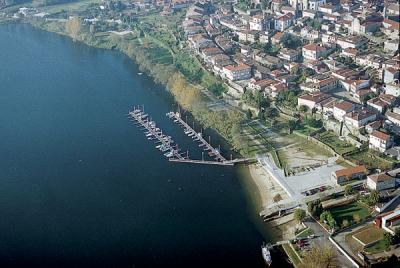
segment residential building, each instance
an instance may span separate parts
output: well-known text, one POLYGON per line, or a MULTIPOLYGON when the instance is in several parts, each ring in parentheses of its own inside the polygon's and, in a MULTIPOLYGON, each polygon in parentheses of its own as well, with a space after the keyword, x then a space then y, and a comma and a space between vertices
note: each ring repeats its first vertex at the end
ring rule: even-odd
POLYGON ((282 59, 286 60, 290 62, 298 61, 300 59, 301 53, 297 50, 290 49, 286 48, 282 48, 279 52, 278 57, 282 59))
POLYGON ((314 93, 309 93, 298 97, 298 105, 299 107, 304 105, 305 106, 310 110, 316 107, 317 104, 331 97, 331 95, 321 92, 312 92, 314 93))
POLYGON ((391 212, 391 213, 386 215, 381 218, 381 228, 388 232, 392 235, 396 235, 395 230, 400 223, 400 209, 396 209, 396 210, 391 212))
POLYGON ((383 113, 386 109, 388 107, 388 103, 382 100, 381 99, 380 97, 376 97, 367 101, 367 106, 368 106, 380 112, 381 113, 383 113))
POLYGON ((226 77, 228 79, 232 81, 250 79, 251 77, 251 67, 245 64, 241 63, 241 64, 234 66, 235 65, 230 65, 223 67, 223 73, 226 77))
POLYGON ((317 60, 317 59, 325 57, 327 54, 327 49, 319 45, 315 44, 311 44, 303 46, 302 51, 303 58, 306 60, 317 60))
POLYGON ((386 151, 388 148, 392 147, 394 143, 393 141, 393 137, 390 135, 377 130, 376 130, 372 132, 369 137, 369 148, 375 150, 382 152, 386 151))
POLYGON ((365 166, 364 165, 360 165, 358 166, 352 167, 335 171, 331 173, 331 177, 333 181, 340 185, 346 182, 356 179, 362 179, 366 174, 367 170, 365 166))
POLYGON ((309 0, 308 3, 308 9, 318 11, 320 6, 324 5, 326 4, 326 0, 309 0))
POLYGON ((260 31, 264 31, 266 27, 265 28, 265 24, 264 19, 262 14, 258 14, 254 16, 253 16, 249 22, 249 26, 250 30, 260 31))
POLYGON ((377 117, 377 113, 367 108, 360 108, 362 109, 357 109, 351 112, 347 113, 344 117, 344 121, 348 127, 350 127, 354 129, 358 129, 363 126, 364 126, 370 122, 375 121, 377 117))
POLYGON ((400 97, 400 85, 397 80, 397 83, 386 84, 385 87, 385 93, 388 94, 392 95, 396 97, 400 97))
POLYGON ((293 23, 293 18, 294 18, 293 14, 289 13, 287 14, 285 14, 279 17, 275 20, 274 29, 282 32, 286 29, 290 27, 293 23))
POLYGON ((384 70, 384 78, 383 76, 384 83, 389 84, 400 78, 400 70, 396 68, 390 67, 389 67, 384 70))
POLYGON ((275 44, 280 44, 285 41, 289 38, 289 34, 285 32, 278 32, 273 36, 272 35, 271 40, 272 44, 277 45, 275 44))
POLYGON ((382 173, 372 174, 367 176, 367 186, 369 189, 379 191, 387 189, 395 188, 396 184, 396 178, 393 177, 384 172, 382 173))
POLYGON ((391 121, 393 123, 398 126, 400 126, 400 114, 398 113, 396 113, 388 111, 385 115, 387 119, 391 121))
POLYGON ((350 102, 346 101, 342 101, 337 103, 336 103, 333 108, 333 114, 334 118, 340 122, 341 122, 344 120, 344 116, 349 113, 353 111, 356 107, 356 105, 350 102))

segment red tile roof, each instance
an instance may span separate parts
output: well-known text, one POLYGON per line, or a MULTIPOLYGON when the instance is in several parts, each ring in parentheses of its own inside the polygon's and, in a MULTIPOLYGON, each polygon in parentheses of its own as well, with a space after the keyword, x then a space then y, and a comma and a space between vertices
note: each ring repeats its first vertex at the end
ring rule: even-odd
POLYGON ((335 171, 335 174, 337 178, 340 177, 345 176, 349 177, 353 175, 353 174, 360 173, 366 173, 366 167, 364 165, 360 165, 358 166, 352 167, 335 171))
POLYGON ((316 44, 310 44, 303 46, 303 49, 315 51, 325 51, 327 50, 323 47, 316 44))
POLYGON ((370 135, 371 136, 373 136, 381 140, 383 140, 388 141, 390 139, 390 135, 387 134, 379 131, 378 130, 374 130, 370 135))

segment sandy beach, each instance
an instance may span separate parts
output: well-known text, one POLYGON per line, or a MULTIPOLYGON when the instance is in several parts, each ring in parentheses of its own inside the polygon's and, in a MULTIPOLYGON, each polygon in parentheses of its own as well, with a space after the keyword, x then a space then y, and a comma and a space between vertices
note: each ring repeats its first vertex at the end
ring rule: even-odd
MULTIPOLYGON (((251 178, 255 185, 259 194, 260 200, 260 208, 265 207, 288 197, 287 193, 283 190, 265 170, 258 164, 253 164, 248 166, 251 178)), ((275 235, 275 240, 287 240, 293 238, 294 233, 295 229, 299 227, 296 223, 293 218, 293 214, 290 214, 273 221, 268 222, 268 228, 272 228, 275 235)))
POLYGON ((257 187, 260 197, 261 207, 265 207, 271 204, 280 200, 288 197, 286 193, 274 180, 259 164, 253 164, 248 166, 250 173, 252 179, 257 187))

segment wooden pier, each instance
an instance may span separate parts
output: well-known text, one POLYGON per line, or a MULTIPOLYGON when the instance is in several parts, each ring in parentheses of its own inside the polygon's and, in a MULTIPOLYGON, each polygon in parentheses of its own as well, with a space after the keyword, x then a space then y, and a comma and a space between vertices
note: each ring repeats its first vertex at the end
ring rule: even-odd
POLYGON ((184 127, 187 133, 193 136, 197 139, 200 144, 200 146, 204 146, 203 150, 208 151, 209 151, 209 155, 213 157, 218 162, 227 162, 227 159, 226 159, 221 155, 220 150, 215 148, 208 142, 203 138, 202 133, 198 133, 181 118, 179 113, 169 112, 171 113, 167 113, 167 116, 175 120, 173 121, 176 122, 184 127))
POLYGON ((203 160, 205 159, 197 160, 189 159, 188 153, 181 153, 178 144, 175 143, 170 136, 165 135, 162 130, 157 127, 155 122, 151 120, 148 114, 144 113, 144 108, 134 107, 134 109, 129 112, 129 117, 133 119, 135 125, 139 126, 149 140, 153 140, 157 143, 156 148, 163 152, 166 157, 172 162, 188 163, 195 164, 221 165, 224 166, 232 166, 238 163, 243 163, 253 161, 253 158, 247 158, 228 160, 222 156, 219 149, 215 148, 203 138, 202 133, 198 133, 183 120, 181 118, 179 113, 170 112, 166 115, 185 128, 185 134, 186 134, 199 143, 199 147, 202 147, 202 150, 207 151, 210 157, 214 158, 216 160, 203 160))
POLYGON ((134 110, 129 112, 129 114, 139 126, 141 126, 143 130, 147 132, 146 136, 151 140, 155 140, 160 144, 155 147, 167 153, 163 154, 169 158, 173 158, 177 160, 182 160, 186 159, 179 153, 178 144, 173 145, 173 141, 172 138, 162 133, 160 129, 156 127, 156 123, 150 120, 149 116, 142 111, 142 110, 138 108, 134 108, 134 110))

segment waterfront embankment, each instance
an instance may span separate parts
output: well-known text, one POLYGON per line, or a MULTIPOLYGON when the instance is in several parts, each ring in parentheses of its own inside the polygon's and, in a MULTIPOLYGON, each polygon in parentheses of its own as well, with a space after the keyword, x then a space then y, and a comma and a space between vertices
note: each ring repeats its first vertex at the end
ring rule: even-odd
MULTIPOLYGON (((253 189, 253 193, 250 193, 250 198, 253 199, 254 206, 257 207, 258 212, 262 210, 266 207, 281 200, 288 198, 287 194, 265 170, 258 164, 253 164, 248 166, 249 172, 249 178, 254 186, 253 189)), ((297 225, 294 219, 292 213, 276 220, 269 221, 268 223, 264 223, 261 225, 267 226, 272 229, 275 235, 274 240, 287 240, 292 239, 297 225)))

